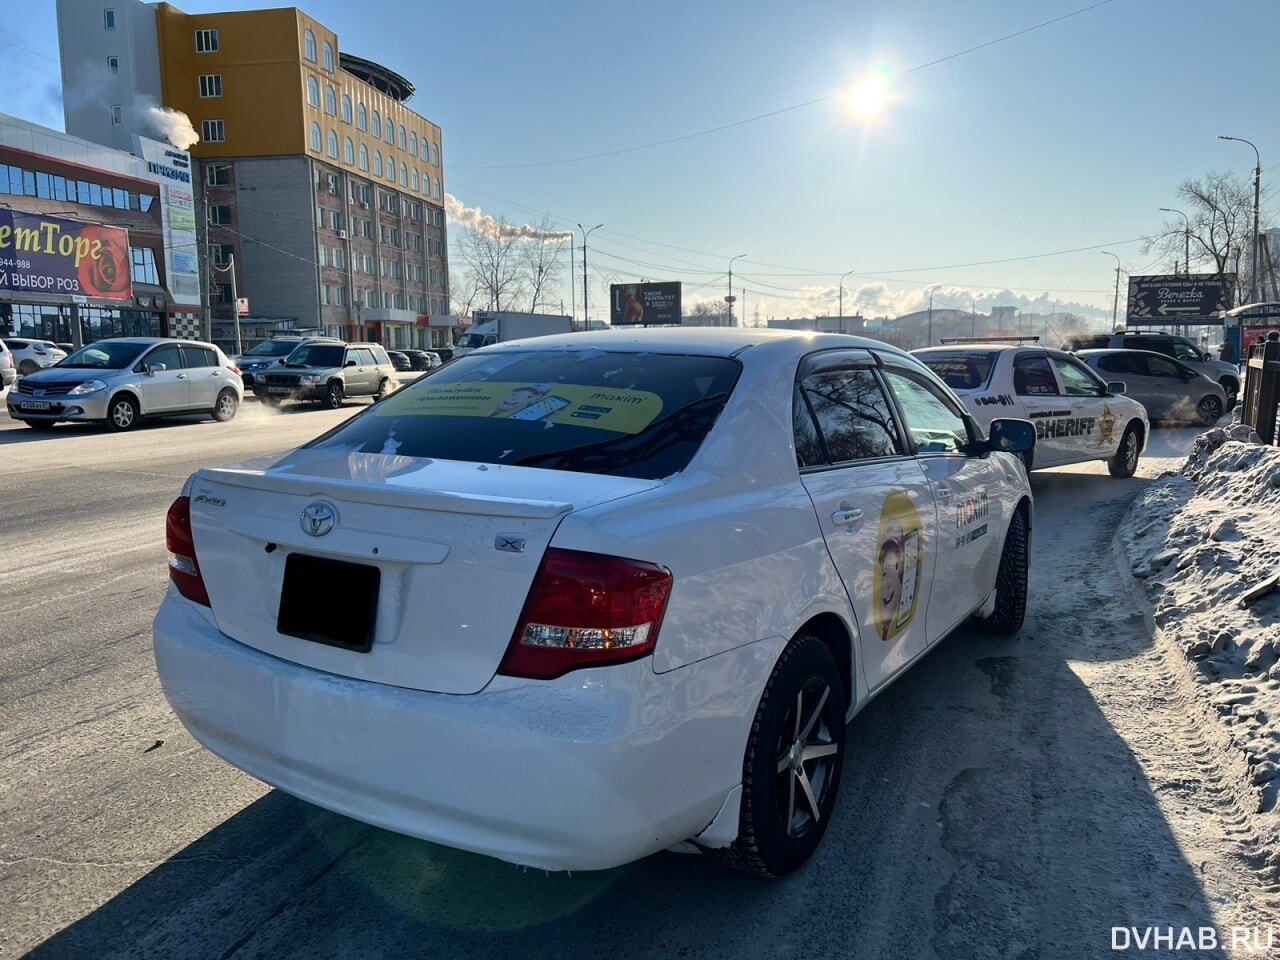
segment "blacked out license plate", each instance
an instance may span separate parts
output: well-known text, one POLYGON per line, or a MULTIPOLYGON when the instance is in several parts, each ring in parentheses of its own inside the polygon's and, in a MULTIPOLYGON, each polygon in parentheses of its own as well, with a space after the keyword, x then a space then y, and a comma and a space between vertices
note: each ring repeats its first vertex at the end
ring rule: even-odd
POLYGON ((279 633, 356 652, 369 652, 374 637, 381 570, 372 566, 293 553, 286 557, 277 626, 279 633))

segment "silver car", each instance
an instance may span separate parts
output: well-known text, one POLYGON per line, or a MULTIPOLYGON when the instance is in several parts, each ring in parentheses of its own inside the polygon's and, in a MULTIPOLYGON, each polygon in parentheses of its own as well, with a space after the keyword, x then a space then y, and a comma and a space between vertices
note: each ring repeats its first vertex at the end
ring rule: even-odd
POLYGON ((1208 426, 1217 423, 1227 408, 1227 395, 1220 384, 1190 367, 1163 354, 1144 350, 1118 349, 1082 350, 1076 355, 1107 381, 1119 381, 1125 385, 1125 395, 1143 404, 1151 420, 1193 422, 1208 426))
POLYGON ((12 385, 17 378, 16 364, 11 351, 9 351, 4 342, 0 340, 0 391, 12 385))
POLYGON ((47 429, 60 421, 102 421, 115 431, 130 430, 144 417, 204 412, 221 422, 235 417, 244 391, 239 376, 222 350, 210 343, 158 338, 120 338, 96 341, 72 353, 56 367, 24 376, 6 398, 10 417, 38 429, 47 429))

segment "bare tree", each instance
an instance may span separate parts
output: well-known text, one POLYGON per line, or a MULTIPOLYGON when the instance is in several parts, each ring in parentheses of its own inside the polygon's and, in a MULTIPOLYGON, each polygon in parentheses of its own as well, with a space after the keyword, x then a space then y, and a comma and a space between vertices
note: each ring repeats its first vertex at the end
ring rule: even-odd
POLYGON ((462 235, 459 247, 460 256, 475 292, 473 299, 475 306, 491 310, 512 310, 524 294, 524 273, 520 255, 518 230, 509 226, 503 218, 498 218, 494 229, 468 229, 462 235))
POLYGON ((530 312, 537 313, 540 305, 544 305, 550 291, 558 285, 563 274, 564 241, 572 238, 572 234, 556 231, 549 216, 545 215, 534 231, 534 235, 521 241, 521 252, 530 292, 530 312))

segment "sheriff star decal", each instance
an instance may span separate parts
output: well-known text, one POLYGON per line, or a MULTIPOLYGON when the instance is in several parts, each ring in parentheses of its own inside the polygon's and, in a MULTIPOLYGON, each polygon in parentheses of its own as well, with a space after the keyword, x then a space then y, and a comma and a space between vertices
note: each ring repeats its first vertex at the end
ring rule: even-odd
POLYGON ((1100 443, 1105 446, 1109 446, 1113 443, 1114 429, 1118 419, 1110 409, 1109 405, 1104 404, 1103 413, 1097 419, 1097 424, 1099 428, 1100 438, 1100 443))

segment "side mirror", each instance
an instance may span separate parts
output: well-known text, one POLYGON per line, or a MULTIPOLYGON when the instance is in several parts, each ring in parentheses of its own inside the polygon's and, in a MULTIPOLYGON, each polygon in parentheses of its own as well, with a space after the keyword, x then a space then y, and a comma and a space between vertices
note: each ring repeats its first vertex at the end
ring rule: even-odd
POLYGON ((357 366, 357 361, 353 359, 349 359, 345 361, 344 367, 352 367, 357 366))
POLYGON ((1108 393, 1115 395, 1121 395, 1125 394, 1127 388, 1125 383, 1120 381, 1109 381, 1106 385, 1108 393))
POLYGON ((1034 424, 1026 420, 1007 418, 999 418, 992 420, 989 430, 988 446, 992 450, 998 450, 1013 453, 1033 451, 1036 441, 1036 430, 1034 424))
POLYGON ((146 368, 148 376, 155 376, 157 373, 165 371, 167 368, 165 364, 161 363, 151 363, 153 364, 148 364, 146 368))

